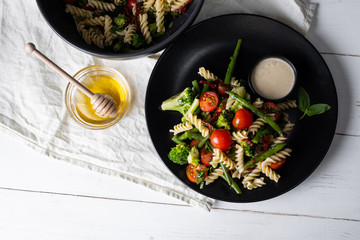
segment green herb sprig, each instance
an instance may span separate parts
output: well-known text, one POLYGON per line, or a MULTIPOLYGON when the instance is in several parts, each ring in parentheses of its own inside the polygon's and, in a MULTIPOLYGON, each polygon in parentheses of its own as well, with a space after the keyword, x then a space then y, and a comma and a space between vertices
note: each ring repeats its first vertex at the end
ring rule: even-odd
POLYGON ((310 117, 311 116, 321 114, 327 111, 331 108, 328 104, 324 104, 322 103, 310 105, 310 98, 308 94, 304 88, 302 87, 300 87, 298 93, 298 109, 304 113, 300 119, 304 118, 306 115, 310 117))

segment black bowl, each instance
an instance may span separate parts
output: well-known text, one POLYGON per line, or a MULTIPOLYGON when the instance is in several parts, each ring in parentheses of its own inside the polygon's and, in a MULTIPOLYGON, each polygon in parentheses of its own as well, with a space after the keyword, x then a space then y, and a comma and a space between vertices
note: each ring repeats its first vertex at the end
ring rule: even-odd
POLYGON ((74 21, 71 16, 65 12, 65 5, 63 1, 59 0, 52 1, 46 0, 36 0, 38 6, 43 16, 52 29, 66 42, 72 46, 84 52, 100 58, 123 59, 131 59, 146 56, 157 52, 164 49, 185 31, 193 22, 197 16, 202 6, 204 0, 193 0, 191 4, 187 8, 185 13, 175 19, 171 28, 167 29, 164 35, 156 40, 156 44, 139 51, 128 53, 116 53, 110 50, 105 49, 101 49, 93 45, 89 45, 85 42, 77 31, 74 21))

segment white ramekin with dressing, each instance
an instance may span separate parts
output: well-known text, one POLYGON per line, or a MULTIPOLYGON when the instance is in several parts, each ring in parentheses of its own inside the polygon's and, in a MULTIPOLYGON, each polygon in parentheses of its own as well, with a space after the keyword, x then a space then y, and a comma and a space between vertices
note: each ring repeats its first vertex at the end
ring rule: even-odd
POLYGON ((283 57, 275 56, 269 56, 263 58, 256 63, 249 76, 249 84, 253 91, 258 94, 262 98, 273 101, 279 101, 284 99, 291 94, 296 84, 297 78, 297 74, 296 70, 294 66, 290 61, 283 57))

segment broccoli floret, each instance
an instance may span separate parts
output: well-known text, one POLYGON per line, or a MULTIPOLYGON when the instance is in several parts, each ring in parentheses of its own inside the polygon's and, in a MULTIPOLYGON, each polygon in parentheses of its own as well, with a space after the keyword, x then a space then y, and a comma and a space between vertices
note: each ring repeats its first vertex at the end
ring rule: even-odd
POLYGON ((134 48, 138 49, 145 46, 146 45, 145 40, 143 36, 137 33, 136 32, 133 36, 131 43, 131 44, 134 48))
MULTIPOLYGON (((237 94, 242 97, 246 94, 245 92, 245 88, 243 86, 239 87, 237 86, 233 86, 232 91, 233 92, 237 94)), ((243 107, 241 105, 238 101, 235 101, 230 108, 230 111, 235 112, 243 107)))
POLYGON ((157 29, 156 22, 152 23, 148 25, 149 27, 150 34, 153 36, 155 33, 156 35, 157 29))
POLYGON ((113 44, 113 49, 115 52, 119 52, 122 48, 123 47, 123 43, 121 40, 113 44))
POLYGON ((170 110, 174 111, 178 111, 184 115, 190 108, 192 104, 194 101, 194 94, 189 86, 182 91, 182 92, 177 94, 162 102, 161 109, 165 111, 170 110))
POLYGON ((124 17, 116 17, 112 20, 114 20, 114 22, 118 27, 123 28, 126 22, 126 18, 124 17))
POLYGON ((176 147, 171 148, 170 152, 169 152, 168 156, 170 160, 177 164, 183 165, 188 163, 188 159, 187 161, 188 156, 190 153, 190 148, 187 144, 183 143, 180 143, 175 146, 176 147))
POLYGON ((190 164, 193 164, 194 166, 198 166, 200 161, 199 156, 200 156, 199 151, 196 146, 193 146, 191 149, 189 154, 187 158, 187 162, 190 164))
POLYGON ((233 113, 228 110, 224 109, 219 116, 215 123, 215 126, 218 128, 223 128, 227 130, 230 130, 232 122, 233 117, 233 113))
POLYGON ((241 144, 244 150, 244 154, 249 157, 253 157, 255 154, 255 144, 246 142, 247 141, 241 141, 241 144))

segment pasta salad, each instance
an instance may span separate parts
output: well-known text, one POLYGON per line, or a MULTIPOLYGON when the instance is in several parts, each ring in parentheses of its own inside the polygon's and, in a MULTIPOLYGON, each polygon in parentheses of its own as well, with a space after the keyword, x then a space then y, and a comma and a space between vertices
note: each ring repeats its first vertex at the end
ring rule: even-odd
POLYGON ((265 177, 278 183, 280 176, 275 170, 282 166, 290 155, 292 150, 286 147, 287 137, 295 125, 289 121, 288 109, 297 107, 296 100, 289 100, 278 103, 264 101, 259 98, 253 99, 246 90, 246 84, 242 81, 236 79, 233 75, 242 40, 239 38, 224 79, 222 80, 209 70, 203 67, 199 68, 198 73, 202 79, 193 81, 192 86, 162 102, 161 109, 165 111, 179 111, 182 115, 181 122, 177 124, 170 130, 175 146, 171 148, 168 157, 174 163, 186 166, 186 174, 189 181, 198 184, 201 189, 221 178, 225 180, 236 193, 241 194, 240 182, 245 189, 251 190, 266 185, 265 177))
POLYGON ((167 29, 171 28, 174 18, 184 13, 187 7, 193 0, 65 0, 65 11, 72 15, 78 32, 88 45, 92 44, 102 49, 106 48, 118 52, 129 52, 142 49, 152 45, 155 39, 163 35, 167 29))

